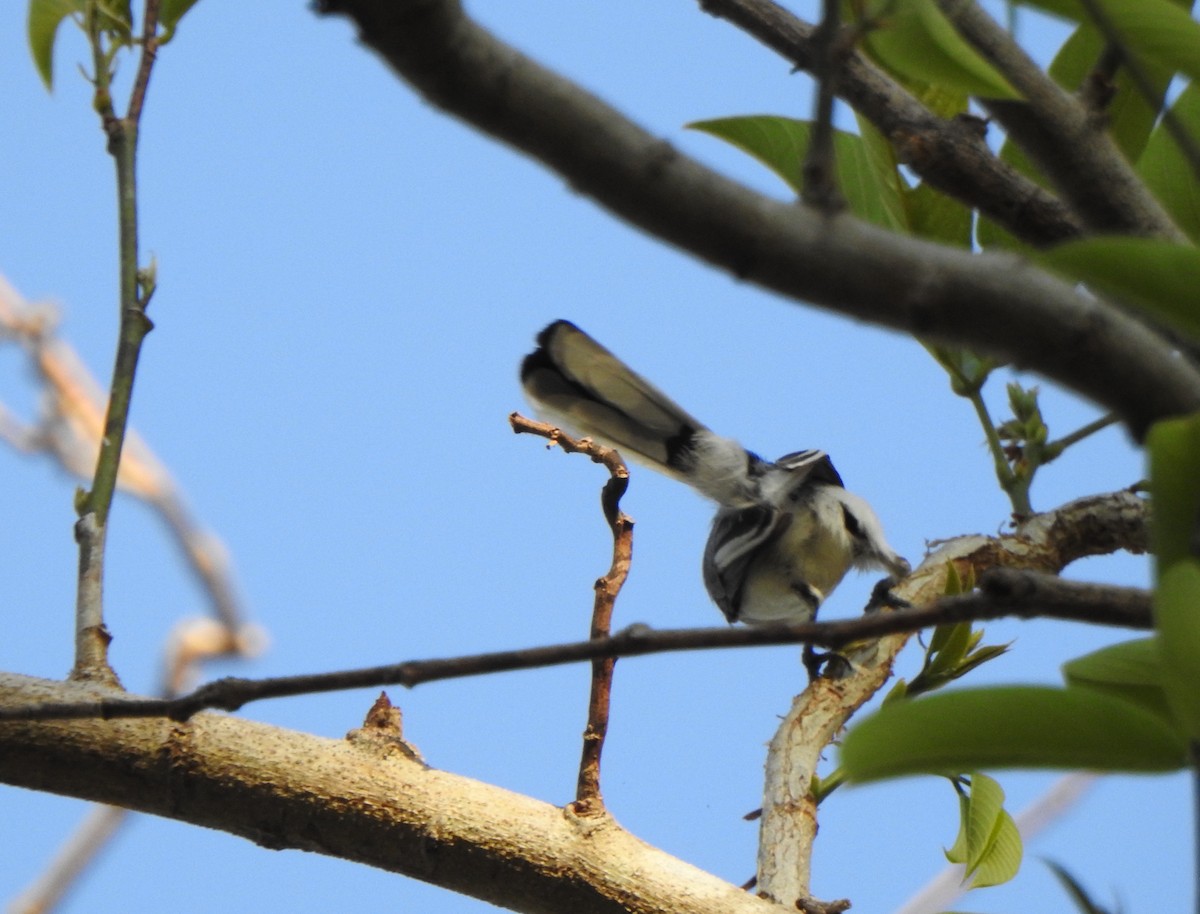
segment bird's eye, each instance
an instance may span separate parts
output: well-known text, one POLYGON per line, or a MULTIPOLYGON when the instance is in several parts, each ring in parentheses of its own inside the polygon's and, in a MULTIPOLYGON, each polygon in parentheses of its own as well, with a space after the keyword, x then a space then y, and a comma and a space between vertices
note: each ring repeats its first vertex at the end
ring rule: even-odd
POLYGON ((858 539, 863 539, 865 535, 861 526, 858 520, 844 504, 842 510, 845 528, 852 537, 858 539))

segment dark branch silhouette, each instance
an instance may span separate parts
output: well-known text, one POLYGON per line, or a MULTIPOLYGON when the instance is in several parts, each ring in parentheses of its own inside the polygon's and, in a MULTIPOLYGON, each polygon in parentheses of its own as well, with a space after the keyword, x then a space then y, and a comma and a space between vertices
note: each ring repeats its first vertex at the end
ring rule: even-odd
POLYGON ((1049 618, 1138 629, 1152 628, 1151 595, 1139 589, 1065 581, 1049 574, 996 568, 982 576, 978 592, 941 599, 929 606, 874 613, 847 620, 747 627, 654 630, 642 625, 631 626, 609 637, 555 645, 401 663, 337 672, 261 679, 227 678, 208 683, 186 696, 173 699, 102 698, 91 702, 0 707, 0 721, 61 719, 163 717, 182 721, 207 708, 233 711, 253 701, 331 691, 393 685, 411 687, 435 681, 610 658, 642 656, 656 653, 805 643, 837 650, 858 641, 904 632, 911 632, 947 622, 976 621, 1009 617, 1028 619, 1049 618))

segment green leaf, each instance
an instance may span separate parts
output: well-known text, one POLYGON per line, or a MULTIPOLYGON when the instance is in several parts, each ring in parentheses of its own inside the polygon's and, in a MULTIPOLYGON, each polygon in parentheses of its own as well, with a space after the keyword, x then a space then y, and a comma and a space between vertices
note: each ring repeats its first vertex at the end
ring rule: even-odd
POLYGON ((949 774, 985 768, 1082 768, 1103 771, 1176 771, 1186 764, 1185 740, 1159 717, 1128 703, 1088 689, 1016 686, 960 690, 887 705, 852 729, 844 740, 840 758, 849 780, 862 782, 919 773, 949 774))
POLYGON ((930 658, 927 665, 928 670, 933 673, 943 673, 956 667, 966 655, 973 628, 970 622, 940 624, 935 631, 935 638, 931 641, 930 658), (936 641, 937 647, 933 646, 936 641))
POLYGON ((1023 856, 1023 845, 1019 831, 1011 815, 1005 810, 1001 808, 987 850, 974 870, 971 886, 977 888, 999 885, 1009 881, 1018 873, 1023 856))
MULTIPOLYGON (((947 596, 959 595, 967 592, 972 589, 973 583, 964 580, 960 574, 956 566, 952 561, 948 561, 945 566, 946 570, 946 579, 943 594, 947 596)), ((931 647, 937 643, 936 640, 931 643, 931 647)), ((935 640, 936 638, 936 628, 935 630, 935 640)))
MULTIPOLYGON (((1197 42, 1200 28, 1190 16, 1191 0, 1097 0, 1106 17, 1120 34, 1123 45, 1137 53, 1146 55, 1194 77, 1196 67, 1200 62, 1200 46, 1197 42)), ((1033 6, 1060 17, 1082 22, 1090 18, 1080 0, 1020 0, 1024 5, 1033 6)))
MULTIPOLYGON (((1006 653, 1011 645, 1010 641, 1006 644, 986 645, 974 651, 968 655, 964 662, 960 664, 956 671, 956 678, 963 676, 985 663, 997 658, 1006 653)), ((983 631, 979 630, 977 634, 982 636, 983 631)))
POLYGON ((1161 670, 1155 640, 1152 636, 1116 643, 1067 662, 1062 668, 1066 681, 1072 685, 1120 685, 1161 687, 1161 670))
MULTIPOLYGON (((1178 226, 1195 241, 1200 241, 1200 187, 1186 159, 1168 130, 1160 123, 1153 131, 1137 164, 1137 170, 1147 186, 1164 206, 1178 226)), ((1200 83, 1192 83, 1181 93, 1170 109, 1174 116, 1187 133, 1194 138, 1200 137, 1200 83)))
POLYGON ((960 794, 960 828, 954 844, 945 854, 950 862, 963 864, 972 887, 985 887, 1009 881, 1018 871, 1023 853, 1020 835, 1011 817, 1003 808, 1004 791, 995 780, 981 773, 971 773, 970 795, 960 794))
POLYGON ((963 861, 969 876, 979 865, 991 844, 1003 807, 1004 791, 994 779, 974 772, 971 776, 971 788, 967 806, 966 835, 966 856, 963 861))
POLYGON ((1200 615, 1200 560, 1189 558, 1174 563, 1160 575, 1155 593, 1155 610, 1160 655, 1162 659, 1163 685, 1170 705, 1177 719, 1193 741, 1200 740, 1200 615))
POLYGON ((159 15, 159 24, 164 30, 164 41, 170 40, 179 21, 199 0, 162 0, 159 15))
POLYGON ((123 42, 129 42, 132 38, 132 0, 99 0, 96 6, 98 21, 101 29, 114 34, 123 42))
MULTIPOLYGON (((1000 364, 987 357, 980 357, 968 350, 921 342, 923 346, 950 375, 952 391, 957 395, 970 398, 980 390, 990 374, 1000 364)), ((949 579, 945 595, 954 595, 965 590, 949 590, 949 579)))
MULTIPOLYGON (((802 167, 810 142, 811 126, 809 122, 773 115, 754 115, 733 117, 694 122, 687 127, 713 135, 743 150, 771 169, 798 193, 803 190, 802 167)), ((907 223, 895 168, 876 170, 860 137, 835 129, 834 144, 838 183, 850 209, 856 216, 891 230, 906 231, 907 223)))
POLYGON ((1133 702, 1167 721, 1174 721, 1162 684, 1162 663, 1156 638, 1142 638, 1114 644, 1070 661, 1063 665, 1064 678, 1069 685, 1094 689, 1111 696, 1133 702))
POLYGON ((907 198, 911 232, 918 237, 961 248, 970 248, 972 233, 972 213, 965 205, 923 183, 907 191, 907 198))
POLYGON ((1052 860, 1043 860, 1066 890, 1082 914, 1109 914, 1111 913, 1094 901, 1075 877, 1064 867, 1052 860))
POLYGON ((1111 295, 1143 309, 1200 342, 1200 249, 1154 239, 1123 237, 1098 237, 1068 242, 1035 256, 1041 263, 1071 279, 1084 282, 1098 294, 1111 295))
POLYGON ((979 97, 1000 98, 1019 98, 1018 94, 1003 76, 969 46, 931 0, 877 0, 867 6, 866 21, 871 27, 867 34, 866 44, 872 54, 888 68, 905 77, 979 97))
POLYGON ((970 814, 969 796, 959 789, 958 797, 959 803, 959 828, 953 845, 948 849, 944 849, 944 854, 948 862, 961 864, 965 864, 968 858, 968 832, 967 827, 970 814))
POLYGON ((1185 74, 1194 79, 1200 78, 1200 26, 1186 10, 1168 0, 1096 0, 1102 5, 1107 16, 1120 36, 1122 45, 1138 56, 1145 56, 1153 62, 1185 74))
POLYGON ((63 18, 73 13, 82 13, 85 0, 30 0, 27 23, 28 29, 28 37, 31 53, 38 71, 47 89, 52 89, 53 51, 58 28, 63 18))
POLYGON ((1173 564, 1191 557, 1197 521, 1200 516, 1200 415, 1163 421, 1152 426, 1147 437, 1150 467, 1152 502, 1152 551, 1155 556, 1156 575, 1160 579, 1173 564))

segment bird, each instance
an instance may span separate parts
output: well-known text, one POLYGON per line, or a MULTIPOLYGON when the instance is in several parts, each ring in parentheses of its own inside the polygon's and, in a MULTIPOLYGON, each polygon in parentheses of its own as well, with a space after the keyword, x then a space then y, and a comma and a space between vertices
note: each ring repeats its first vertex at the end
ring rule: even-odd
POLYGON ((734 440, 717 435, 575 324, 557 319, 537 334, 537 348, 523 359, 519 373, 523 391, 541 416, 564 430, 617 448, 620 453, 690 486, 718 504, 702 560, 702 577, 709 595, 730 623, 766 624, 809 621, 851 568, 885 570, 893 580, 907 576, 912 566, 888 544, 880 521, 866 500, 846 490, 829 456, 823 450, 801 450, 768 462, 734 440))

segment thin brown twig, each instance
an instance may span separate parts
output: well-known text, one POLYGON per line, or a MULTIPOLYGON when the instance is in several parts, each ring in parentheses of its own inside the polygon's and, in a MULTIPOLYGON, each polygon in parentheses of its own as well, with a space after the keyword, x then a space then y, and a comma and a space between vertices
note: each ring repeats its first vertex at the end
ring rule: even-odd
MULTIPOLYGON (((628 486, 628 470, 616 449, 605 447, 587 439, 575 439, 552 425, 532 421, 514 412, 508 419, 514 432, 540 435, 569 453, 584 453, 608 469, 610 476, 603 488, 601 497, 602 509, 613 536, 613 554, 609 571, 596 581, 590 636, 592 641, 603 641, 611 638, 611 622, 616 600, 627 578, 632 558, 633 520, 620 510, 619 502, 628 486)), ((605 811, 601 789, 600 762, 608 727, 615 656, 593 657, 587 723, 584 733, 574 810, 579 816, 599 815, 605 811)))
POLYGON ((399 685, 411 687, 434 681, 611 658, 671 652, 805 643, 835 649, 896 633, 912 632, 946 622, 975 621, 1008 617, 1026 619, 1049 618, 1137 629, 1152 628, 1150 594, 1137 589, 1066 581, 1052 575, 1011 569, 996 569, 982 576, 979 592, 941 599, 927 606, 867 614, 854 619, 735 628, 708 628, 653 630, 643 625, 631 626, 605 638, 439 659, 419 660, 353 670, 252 680, 232 677, 211 682, 178 699, 104 698, 82 703, 0 707, 0 721, 64 719, 162 717, 183 720, 206 708, 234 711, 252 701, 347 689, 399 685))

